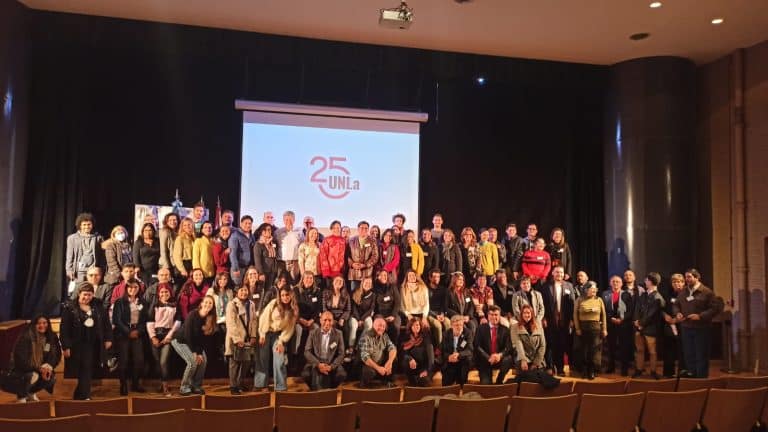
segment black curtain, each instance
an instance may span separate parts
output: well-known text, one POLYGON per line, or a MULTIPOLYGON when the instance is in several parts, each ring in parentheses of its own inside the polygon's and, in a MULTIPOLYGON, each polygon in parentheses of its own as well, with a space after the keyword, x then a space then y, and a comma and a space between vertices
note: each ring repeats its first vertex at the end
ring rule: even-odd
POLYGON ((16 288, 17 314, 28 316, 34 311, 54 312, 63 291, 65 240, 79 211, 93 212, 98 230, 106 235, 116 224, 131 225, 134 203, 169 203, 177 186, 186 205, 204 196, 211 207, 217 195, 238 214, 242 115, 234 109, 234 99, 245 99, 429 112, 430 122, 423 126, 421 138, 420 225, 429 226, 433 212, 441 211, 449 228, 494 226, 502 230, 507 222, 537 222, 544 237, 554 225, 565 228, 579 264, 593 273, 601 271, 604 246, 602 227, 602 176, 590 172, 601 164, 602 102, 607 75, 604 67, 324 41, 212 29, 36 11, 30 11, 30 83, 32 90, 30 153, 20 257, 18 267, 26 282, 16 288), (486 87, 477 86, 474 78, 481 72, 487 79, 486 87), (594 197, 585 207, 577 194, 594 197))

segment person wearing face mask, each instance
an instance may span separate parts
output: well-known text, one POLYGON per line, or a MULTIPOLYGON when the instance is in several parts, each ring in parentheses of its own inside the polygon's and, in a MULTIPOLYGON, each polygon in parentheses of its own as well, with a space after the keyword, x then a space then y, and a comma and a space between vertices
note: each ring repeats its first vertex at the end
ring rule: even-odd
MULTIPOLYGON (((173 299, 172 293, 173 287, 168 283, 158 286, 156 300, 151 303, 146 325, 148 336, 150 340, 152 352, 161 382, 161 391, 166 397, 171 395, 168 383, 171 345, 175 332, 180 328, 182 317, 173 299)), ((160 269, 167 271, 169 269, 160 269)))
POLYGON ((112 330, 108 316, 100 304, 92 303, 94 291, 92 285, 86 282, 81 282, 78 286, 77 300, 66 305, 62 311, 62 318, 60 330, 60 338, 63 354, 66 361, 65 369, 77 377, 77 384, 72 397, 76 400, 91 400, 91 384, 92 374, 95 368, 94 360, 98 358, 98 365, 107 364, 107 352, 112 346, 112 330))
POLYGON ((53 394, 54 385, 56 381, 54 370, 61 358, 61 350, 59 340, 51 328, 49 319, 42 315, 38 315, 31 322, 15 343, 11 359, 9 381, 10 386, 4 386, 5 390, 16 394, 17 402, 38 401, 37 392, 45 389, 49 394, 53 394))
POLYGON ((94 219, 91 213, 81 213, 76 217, 75 225, 78 231, 68 236, 66 243, 66 254, 65 269, 67 276, 70 281, 82 281, 86 280, 87 269, 96 266, 103 267, 105 260, 104 254, 101 245, 104 240, 102 236, 94 231, 94 219))
POLYGON ((104 241, 101 245, 105 253, 107 266, 107 271, 104 280, 108 283, 114 285, 118 283, 120 279, 120 274, 123 266, 133 262, 133 255, 131 246, 127 239, 127 230, 122 226, 118 225, 113 228, 110 235, 110 239, 104 241))
POLYGON ((204 349, 208 344, 208 340, 215 332, 217 328, 215 315, 213 310, 215 303, 213 297, 205 297, 200 303, 198 308, 191 310, 181 330, 176 333, 174 338, 171 342, 173 348, 186 364, 180 386, 180 395, 185 396, 193 394, 204 394, 202 387, 202 382, 207 364, 207 355, 204 349))

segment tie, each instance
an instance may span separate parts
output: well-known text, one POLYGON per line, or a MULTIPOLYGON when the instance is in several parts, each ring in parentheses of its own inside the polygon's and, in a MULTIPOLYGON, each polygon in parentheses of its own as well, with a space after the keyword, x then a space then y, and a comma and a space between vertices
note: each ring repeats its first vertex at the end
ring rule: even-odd
POLYGON ((491 328, 491 343, 490 352, 491 354, 495 354, 497 350, 496 348, 497 346, 497 329, 494 325, 491 328))

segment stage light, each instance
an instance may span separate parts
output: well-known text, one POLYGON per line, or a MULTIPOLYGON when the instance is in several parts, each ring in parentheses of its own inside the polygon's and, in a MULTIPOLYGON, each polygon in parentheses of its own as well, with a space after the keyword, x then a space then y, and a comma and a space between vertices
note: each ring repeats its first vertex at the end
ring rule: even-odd
POLYGON ((662 5, 662 3, 658 1, 657 1, 650 3, 649 7, 652 8, 660 8, 662 5))
POLYGON ((483 86, 486 82, 486 78, 484 76, 480 75, 481 76, 476 77, 475 81, 477 85, 483 86))
POLYGON ((723 23, 724 21, 724 19, 722 18, 715 18, 711 20, 711 23, 714 25, 718 25, 723 23))

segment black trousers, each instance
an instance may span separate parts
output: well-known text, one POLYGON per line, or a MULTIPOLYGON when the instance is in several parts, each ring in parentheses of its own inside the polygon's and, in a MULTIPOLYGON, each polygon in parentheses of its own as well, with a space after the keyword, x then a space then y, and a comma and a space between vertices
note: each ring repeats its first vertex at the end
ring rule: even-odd
POLYGON ((455 363, 451 363, 446 361, 441 370, 442 376, 442 385, 447 386, 455 384, 466 384, 470 365, 469 360, 465 359, 455 363))
POLYGON ((308 364, 306 364, 302 372, 302 376, 312 391, 335 388, 345 381, 347 376, 345 369, 340 366, 331 370, 327 375, 319 373, 318 368, 308 364))
MULTIPOLYGON (((374 369, 363 363, 361 372, 360 383, 362 387, 369 386, 374 379, 378 379, 385 383, 394 381, 394 374, 386 375, 383 376, 379 374, 374 369)), ((383 366, 387 362, 389 353, 387 352, 383 352, 380 360, 376 362, 379 366, 383 366)))
POLYGON ((551 326, 545 329, 547 365, 556 367, 558 372, 563 371, 564 365, 564 355, 568 355, 569 361, 572 361, 573 355, 573 336, 568 326, 564 327, 557 327, 551 326))
POLYGON ((92 343, 87 343, 72 347, 73 355, 76 365, 72 365, 77 369, 77 385, 74 391, 73 400, 83 400, 91 397, 91 386, 94 363, 94 357, 97 351, 96 342, 92 343))
POLYGON ((136 383, 140 377, 144 366, 143 344, 142 338, 132 339, 125 337, 120 337, 115 340, 119 360, 118 365, 119 378, 122 382, 128 378, 128 366, 130 361, 132 366, 130 378, 136 383))
POLYGON ((581 361, 584 368, 584 372, 596 372, 600 370, 601 362, 601 357, 602 337, 601 333, 602 329, 599 321, 582 321, 580 324, 581 331, 580 342, 580 347, 582 356, 581 361))
POLYGON ((634 345, 633 328, 624 323, 616 325, 609 321, 608 326, 608 335, 606 339, 608 355, 609 355, 608 370, 615 369, 616 363, 621 362, 622 368, 628 368, 632 358, 634 345))
POLYGON ((34 394, 42 390, 45 390, 52 395, 55 382, 55 376, 53 373, 50 379, 46 381, 36 372, 29 372, 22 375, 21 380, 20 387, 17 389, 16 394, 19 399, 27 397, 29 395, 34 394), (38 376, 36 381, 33 385, 32 378, 36 373, 38 376))
POLYGON ((678 371, 686 369, 679 336, 664 334, 662 341, 663 375, 668 377, 675 376, 678 371))
POLYGON ((498 369, 499 372, 495 381, 496 384, 503 384, 505 377, 512 366, 513 362, 511 355, 506 357, 503 357, 501 361, 493 365, 491 365, 484 360, 477 360, 477 366, 481 384, 487 385, 492 383, 492 373, 493 369, 498 369))

